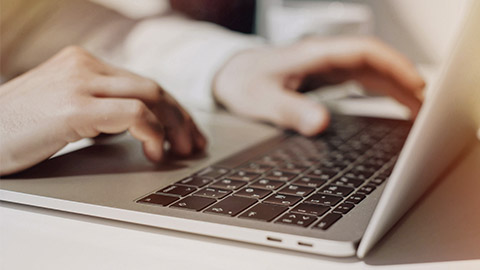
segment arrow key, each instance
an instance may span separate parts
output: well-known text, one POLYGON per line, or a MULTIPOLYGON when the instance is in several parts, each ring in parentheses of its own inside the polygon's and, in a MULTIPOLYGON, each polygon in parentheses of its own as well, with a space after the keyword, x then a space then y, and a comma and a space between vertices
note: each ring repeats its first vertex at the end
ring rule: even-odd
POLYGON ((295 213, 286 213, 275 222, 278 223, 291 225, 294 225, 303 227, 307 227, 316 220, 316 217, 308 215, 306 215, 295 213))

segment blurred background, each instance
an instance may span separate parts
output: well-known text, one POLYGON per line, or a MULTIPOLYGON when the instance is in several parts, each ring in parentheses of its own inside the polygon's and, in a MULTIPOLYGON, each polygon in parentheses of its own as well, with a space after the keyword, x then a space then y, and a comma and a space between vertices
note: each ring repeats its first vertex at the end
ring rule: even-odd
POLYGON ((441 62, 447 53, 455 32, 463 16, 468 0, 334 0, 210 0, 41 0, 0 0, 0 18, 2 73, 3 79, 8 79, 38 64, 67 44, 79 44, 96 53, 96 47, 108 48, 103 51, 109 51, 117 45, 136 22, 173 12, 182 13, 194 19, 216 23, 235 31, 263 36, 270 42, 276 44, 283 44, 292 42, 307 35, 333 36, 343 34, 376 35, 418 63, 435 65, 441 62), (38 48, 42 48, 42 53, 38 54, 38 48))
POLYGON ((464 14, 468 0, 337 0, 233 0, 226 1, 220 0, 139 0, 135 1, 121 0, 92 0, 96 2, 111 7, 124 14, 133 17, 140 17, 161 12, 169 8, 169 3, 173 9, 196 19, 213 22, 237 31, 247 33, 255 33, 265 37, 273 43, 287 43, 308 34, 326 35, 351 34, 373 34, 386 41, 417 62, 431 64, 439 63, 447 54, 453 36, 464 14))
MULTIPOLYGON (((343 0, 339 1, 317 0, 306 1, 284 0, 258 0, 257 30, 260 34, 272 38, 272 31, 268 27, 268 22, 282 16, 280 10, 295 12, 293 6, 303 3, 302 9, 305 14, 316 12, 318 22, 322 21, 321 16, 332 22, 331 27, 334 28, 330 34, 340 34, 344 32, 352 31, 352 27, 338 27, 339 24, 357 24, 357 34, 374 34, 392 45, 418 63, 437 64, 446 56, 454 34, 463 17, 468 0, 381 0, 343 0)), ((314 17, 310 15, 310 25, 303 29, 310 31, 316 31, 311 26, 316 24, 314 17)), ((284 20, 286 24, 294 22, 284 20)))

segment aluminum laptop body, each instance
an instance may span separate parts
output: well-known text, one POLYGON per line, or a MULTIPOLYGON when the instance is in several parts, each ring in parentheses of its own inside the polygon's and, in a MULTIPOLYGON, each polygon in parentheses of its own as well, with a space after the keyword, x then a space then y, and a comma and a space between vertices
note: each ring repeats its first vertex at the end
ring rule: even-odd
MULTIPOLYGON (((426 101, 411 131, 387 181, 379 185, 361 202, 328 229, 320 229, 323 216, 315 217, 315 222, 307 228, 274 222, 261 221, 239 217, 248 214, 248 207, 231 216, 215 214, 212 206, 207 206, 200 211, 189 211, 171 206, 180 202, 180 196, 163 205, 155 205, 144 199, 159 191, 168 193, 169 186, 193 175, 197 175, 213 164, 234 170, 246 162, 275 149, 288 137, 299 136, 284 133, 275 128, 244 120, 222 113, 193 112, 206 132, 211 143, 207 155, 186 161, 175 161, 159 166, 152 165, 143 157, 140 144, 128 136, 124 136, 109 144, 96 145, 62 156, 51 159, 22 173, 0 179, 0 200, 10 202, 111 219, 168 229, 324 255, 343 257, 353 256, 364 257, 371 248, 418 199, 425 191, 473 142, 480 122, 480 36, 476 28, 480 23, 480 2, 472 1, 470 14, 466 19, 456 45, 444 67, 440 79, 434 86, 435 91, 426 101)), ((200 192, 201 188, 188 191, 187 184, 181 192, 200 192)))

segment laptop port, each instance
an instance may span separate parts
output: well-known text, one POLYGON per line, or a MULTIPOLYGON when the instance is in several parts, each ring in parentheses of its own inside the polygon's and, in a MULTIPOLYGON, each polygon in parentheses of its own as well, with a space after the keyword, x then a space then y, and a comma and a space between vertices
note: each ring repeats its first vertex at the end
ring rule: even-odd
POLYGON ((313 247, 313 244, 309 243, 301 242, 300 241, 296 243, 300 246, 310 247, 313 247))
POLYGON ((281 243, 282 241, 283 240, 279 238, 275 238, 273 237, 267 236, 267 240, 281 243))

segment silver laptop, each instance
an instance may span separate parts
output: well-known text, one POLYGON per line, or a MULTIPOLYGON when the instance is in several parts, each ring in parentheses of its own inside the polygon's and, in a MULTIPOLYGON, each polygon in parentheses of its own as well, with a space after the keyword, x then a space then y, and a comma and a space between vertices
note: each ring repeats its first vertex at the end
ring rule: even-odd
POLYGON ((316 137, 309 138, 222 114, 196 113, 197 117, 209 136, 211 145, 206 155, 185 161, 175 161, 159 166, 151 165, 142 155, 140 144, 126 135, 109 144, 96 145, 62 156, 51 159, 22 173, 0 180, 0 200, 117 220, 168 229, 299 251, 338 257, 357 256, 362 259, 372 247, 416 201, 435 180, 444 173, 474 143, 476 130, 480 124, 480 38, 477 28, 480 23, 480 1, 472 1, 470 13, 466 18, 456 44, 431 95, 424 105, 413 127, 405 121, 335 115, 328 131, 316 137))

